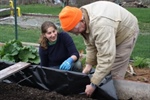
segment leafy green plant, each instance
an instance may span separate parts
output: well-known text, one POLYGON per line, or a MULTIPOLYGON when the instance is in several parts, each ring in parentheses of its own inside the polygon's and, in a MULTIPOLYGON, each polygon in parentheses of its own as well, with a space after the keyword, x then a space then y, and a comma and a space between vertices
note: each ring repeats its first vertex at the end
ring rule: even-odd
POLYGON ((37 49, 35 47, 31 46, 23 46, 21 42, 17 40, 11 40, 13 41, 9 41, 5 43, 6 44, 1 47, 0 48, 0 58, 2 61, 11 62, 17 62, 21 61, 30 63, 35 64, 39 64, 40 61, 37 49))
POLYGON ((149 67, 150 63, 150 59, 146 58, 137 57, 133 58, 134 62, 133 60, 133 66, 140 68, 144 68, 149 67))

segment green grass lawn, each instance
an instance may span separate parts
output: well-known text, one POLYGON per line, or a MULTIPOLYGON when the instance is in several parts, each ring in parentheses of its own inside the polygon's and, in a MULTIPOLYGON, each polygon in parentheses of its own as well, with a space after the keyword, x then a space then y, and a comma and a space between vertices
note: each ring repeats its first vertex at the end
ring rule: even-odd
POLYGON ((127 8, 127 10, 128 10, 132 13, 138 18, 139 22, 146 23, 150 23, 150 8, 127 8))
POLYGON ((52 7, 41 4, 33 4, 31 5, 19 5, 19 6, 21 9, 22 13, 39 13, 46 14, 59 15, 57 14, 61 11, 62 7, 58 6, 54 6, 54 8, 52 5, 52 7))
MULTIPOLYGON (((150 8, 127 8, 127 10, 128 10, 135 15, 138 19, 139 20, 140 34, 139 36, 133 52, 132 57, 139 56, 139 57, 150 58, 150 8)), ((37 5, 19 5, 19 6, 21 9, 21 13, 40 13, 47 14, 58 15, 62 8, 62 7, 57 6, 55 7, 50 7, 50 6, 35 4, 37 5)), ((18 27, 18 40, 25 42, 39 43, 38 42, 38 41, 40 34, 40 29, 24 29, 20 27, 18 27)), ((11 25, 0 25, 0 42, 7 42, 9 40, 15 39, 15 27, 11 25)), ((75 43, 78 50, 85 50, 85 46, 82 37, 80 36, 71 35, 75 43)))

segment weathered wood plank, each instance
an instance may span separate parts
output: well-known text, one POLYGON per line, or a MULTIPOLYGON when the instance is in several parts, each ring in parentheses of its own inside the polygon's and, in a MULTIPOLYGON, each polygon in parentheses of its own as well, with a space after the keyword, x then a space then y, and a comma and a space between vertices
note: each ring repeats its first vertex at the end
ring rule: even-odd
POLYGON ((10 8, 2 8, 4 9, 0 9, 0 12, 8 11, 12 9, 10 8))
POLYGON ((23 62, 19 62, 15 64, 0 71, 0 80, 2 80, 7 77, 8 77, 13 74, 29 66, 31 64, 29 63, 23 62))
POLYGON ((25 46, 30 46, 39 47, 39 44, 38 43, 34 43, 24 42, 20 42, 25 46))

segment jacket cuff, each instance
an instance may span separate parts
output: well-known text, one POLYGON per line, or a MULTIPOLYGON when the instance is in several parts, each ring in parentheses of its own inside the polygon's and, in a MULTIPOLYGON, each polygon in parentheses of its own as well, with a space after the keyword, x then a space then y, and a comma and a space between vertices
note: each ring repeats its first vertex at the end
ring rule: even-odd
POLYGON ((95 89, 97 86, 93 83, 89 84, 95 89))
POLYGON ((98 86, 100 85, 100 81, 101 82, 103 77, 97 77, 99 78, 92 77, 91 79, 91 83, 92 83, 98 86))

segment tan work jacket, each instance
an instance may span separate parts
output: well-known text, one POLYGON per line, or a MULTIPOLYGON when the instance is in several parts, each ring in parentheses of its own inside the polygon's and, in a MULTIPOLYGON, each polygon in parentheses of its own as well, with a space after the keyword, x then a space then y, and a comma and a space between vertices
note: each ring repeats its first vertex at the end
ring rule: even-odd
POLYGON ((95 74, 94 72, 92 79, 91 77, 91 82, 97 85, 99 85, 101 81, 111 70, 112 65, 114 62, 116 54, 116 46, 121 44, 121 42, 122 42, 134 35, 138 28, 138 22, 135 16, 133 15, 124 8, 114 3, 105 1, 100 1, 93 3, 83 6, 80 8, 82 11, 86 22, 87 28, 86 33, 82 33, 86 47, 86 62, 87 64, 96 65, 96 67, 95 74))

